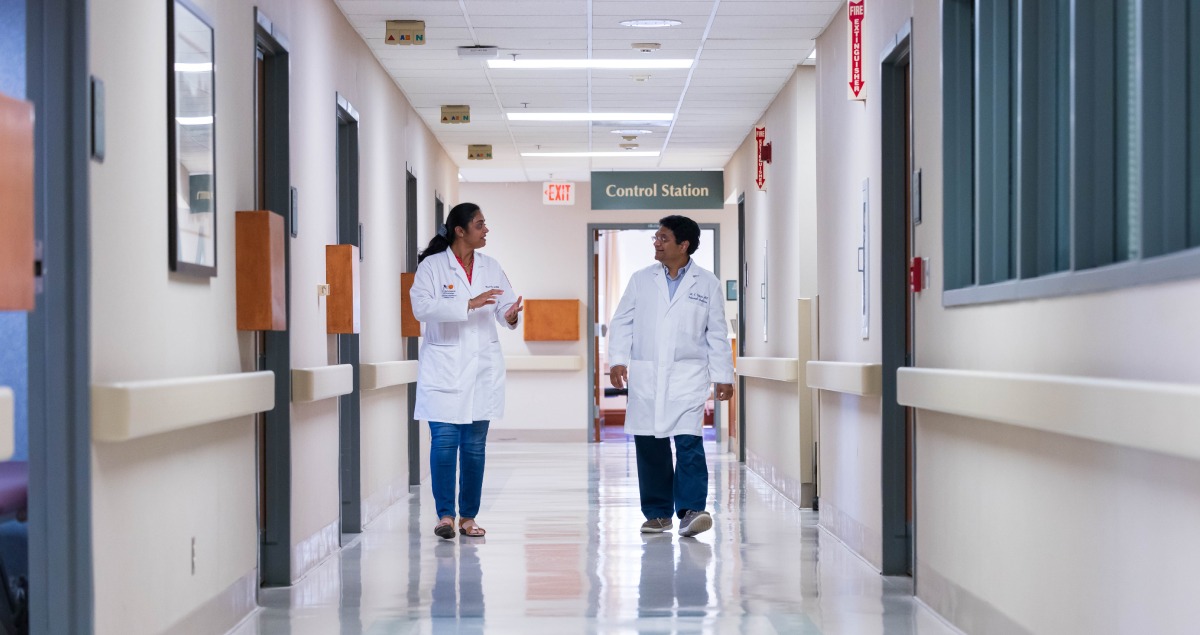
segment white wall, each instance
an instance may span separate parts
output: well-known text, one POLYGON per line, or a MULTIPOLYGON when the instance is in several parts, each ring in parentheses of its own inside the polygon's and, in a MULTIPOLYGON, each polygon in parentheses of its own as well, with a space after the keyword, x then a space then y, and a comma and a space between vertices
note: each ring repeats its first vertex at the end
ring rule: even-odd
MULTIPOLYGON (((253 6, 259 5, 291 43, 291 180, 299 189, 300 236, 292 240, 292 367, 321 366, 335 361, 334 338, 325 334, 325 308, 314 287, 325 280, 324 245, 335 242, 334 94, 340 92, 360 111, 360 213, 366 228, 361 355, 364 361, 390 361, 404 357, 399 330, 399 272, 403 270, 405 165, 420 177, 421 226, 432 227, 434 190, 454 198, 456 169, 361 40, 329 0, 199 0, 199 5, 216 23, 218 277, 194 278, 170 274, 167 267, 166 100, 166 2, 137 6, 104 0, 91 2, 90 66, 107 87, 107 159, 92 165, 92 374, 94 383, 240 372, 252 368, 252 338, 235 330, 234 211, 254 206, 253 90, 254 56, 253 6)), ((240 616, 227 606, 221 616, 203 615, 215 605, 253 602, 257 563, 256 442, 252 417, 120 444, 96 444, 93 451, 93 545, 97 633, 155 633, 203 624, 214 629, 240 616), (191 544, 196 543, 196 572, 191 573, 191 544)), ((318 536, 338 520, 336 401, 292 406, 292 542, 296 548, 328 547, 318 536)), ((378 508, 407 493, 406 395, 402 387, 364 395, 362 413, 363 497, 378 508)))
MULTIPOLYGON (((800 66, 760 119, 772 148, 772 163, 765 165, 766 190, 757 188, 757 143, 752 129, 726 167, 727 192, 745 193, 747 278, 745 329, 745 355, 749 357, 798 357, 797 299, 817 297, 817 226, 815 146, 815 73, 812 67, 800 66), (767 304, 765 312, 759 286, 767 282, 767 304), (764 342, 764 316, 768 333, 764 342)), ((812 450, 801 447, 801 407, 796 384, 749 378, 741 399, 745 400, 746 463, 797 504, 811 505, 815 474, 801 469, 801 454, 812 450)))
MULTIPOLYGON (((1132 632, 1189 632, 1200 619, 1193 572, 1200 564, 1200 549, 1192 537, 1200 533, 1200 463, 1105 444, 927 411, 918 411, 916 435, 916 594, 966 632, 1101 633, 1132 632)), ((1186 383, 1200 383, 1200 332, 1189 317, 1200 311, 1200 281, 1191 280, 1043 300, 948 308, 941 304, 943 203, 940 1, 869 5, 865 31, 866 81, 878 91, 880 48, 912 17, 915 168, 923 169, 923 221, 914 234, 916 254, 931 258, 931 288, 915 300, 916 360, 922 367, 1038 373, 1186 383)), ((843 211, 858 200, 862 177, 872 178, 872 235, 878 237, 880 105, 875 91, 864 104, 846 100, 846 20, 837 18, 818 39, 822 352, 828 359, 879 361, 879 341, 857 338, 857 283, 841 254, 857 245, 858 219, 843 211)), ((879 531, 879 413, 875 403, 849 398, 822 400, 822 523, 852 544, 854 528, 879 531), (836 512, 832 519, 825 514, 828 501, 836 512)), ((855 547, 876 563, 878 537, 872 534, 855 547)))
MULTIPOLYGON (((485 253, 499 260, 517 292, 527 299, 577 299, 581 302, 580 327, 581 339, 576 342, 524 342, 522 328, 512 332, 501 331, 500 339, 506 355, 579 355, 586 362, 588 353, 587 330, 587 288, 591 265, 588 261, 589 223, 654 223, 669 213, 685 214, 700 223, 721 223, 720 277, 727 280, 736 274, 737 225, 736 206, 726 206, 721 210, 673 211, 611 211, 590 209, 590 183, 578 183, 576 206, 542 206, 540 183, 462 183, 461 200, 480 204, 491 231, 485 253)), ((524 435, 531 438, 577 439, 582 443, 590 434, 591 389, 586 369, 573 372, 509 372, 507 380, 507 407, 504 419, 493 423, 494 439, 524 435)), ((737 304, 727 303, 726 312, 732 318, 737 304)), ((646 251, 653 250, 647 240, 646 251)))

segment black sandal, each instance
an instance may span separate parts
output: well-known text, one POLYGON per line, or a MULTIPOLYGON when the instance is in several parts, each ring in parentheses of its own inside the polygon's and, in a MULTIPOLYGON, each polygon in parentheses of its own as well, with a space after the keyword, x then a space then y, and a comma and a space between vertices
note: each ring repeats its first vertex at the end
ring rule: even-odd
POLYGON ((453 518, 447 517, 450 520, 443 519, 435 526, 434 531, 435 535, 443 539, 449 540, 453 539, 455 535, 454 522, 453 518))

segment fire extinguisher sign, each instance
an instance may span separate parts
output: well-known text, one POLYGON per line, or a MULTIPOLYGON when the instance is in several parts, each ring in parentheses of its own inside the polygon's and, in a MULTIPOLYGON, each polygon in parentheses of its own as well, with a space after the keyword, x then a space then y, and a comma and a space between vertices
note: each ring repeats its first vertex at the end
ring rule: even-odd
POLYGON ((865 16, 865 0, 849 0, 848 5, 849 35, 848 39, 849 49, 849 67, 848 100, 865 100, 866 98, 863 58, 863 27, 865 16))

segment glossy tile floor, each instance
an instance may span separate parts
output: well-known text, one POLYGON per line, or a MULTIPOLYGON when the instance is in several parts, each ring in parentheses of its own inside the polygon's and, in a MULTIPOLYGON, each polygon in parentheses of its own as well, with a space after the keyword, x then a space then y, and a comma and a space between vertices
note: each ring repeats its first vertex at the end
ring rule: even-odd
POLYGON ((409 499, 392 507, 335 555, 291 588, 263 590, 259 610, 233 632, 308 635, 599 633, 630 634, 737 633, 766 634, 947 634, 956 632, 911 598, 908 579, 884 578, 817 527, 815 514, 798 509, 760 479, 708 442, 713 529, 694 538, 641 534, 635 462, 632 443, 572 444, 489 443, 480 525, 489 530, 487 537, 443 541, 431 533, 436 517, 427 484, 409 499))

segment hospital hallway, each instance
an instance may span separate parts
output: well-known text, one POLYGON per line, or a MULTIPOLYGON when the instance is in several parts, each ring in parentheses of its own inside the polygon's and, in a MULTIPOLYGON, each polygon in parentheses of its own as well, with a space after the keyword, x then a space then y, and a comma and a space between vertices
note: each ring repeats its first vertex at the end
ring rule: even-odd
POLYGON ((799 509, 712 442, 706 443, 710 473, 709 508, 714 514, 714 528, 693 538, 680 538, 676 532, 642 535, 633 443, 574 444, 497 441, 494 434, 488 450, 480 524, 489 531, 485 538, 438 539, 431 531, 436 520, 428 480, 415 492, 383 513, 342 549, 291 587, 259 590, 259 608, 233 634, 346 635, 398 635, 422 633, 576 633, 921 634, 957 633, 912 597, 912 579, 884 577, 817 526, 817 513, 799 509))

